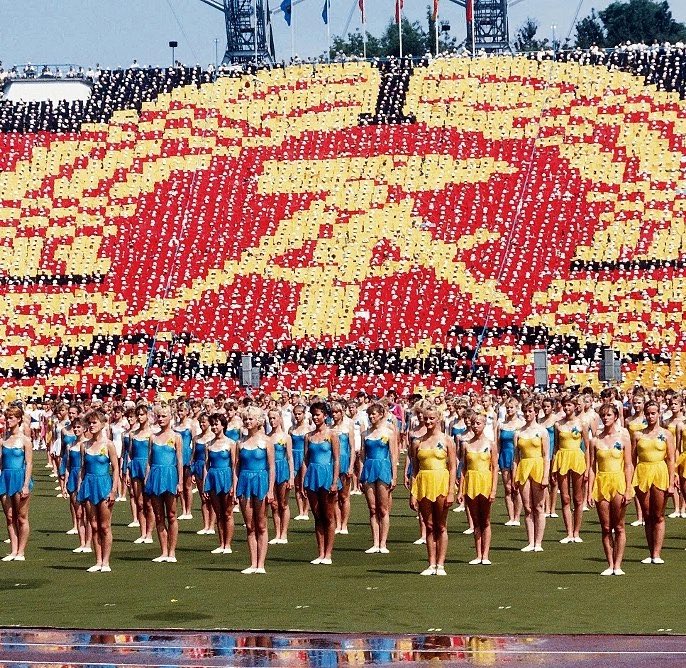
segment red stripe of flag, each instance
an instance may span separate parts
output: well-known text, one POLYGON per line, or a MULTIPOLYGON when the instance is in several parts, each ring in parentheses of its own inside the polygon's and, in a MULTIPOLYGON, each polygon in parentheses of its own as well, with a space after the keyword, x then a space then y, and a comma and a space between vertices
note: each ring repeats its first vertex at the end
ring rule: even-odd
POLYGON ((466 5, 466 22, 468 23, 472 23, 473 21, 473 1, 475 0, 467 0, 466 5))
POLYGON ((365 5, 364 0, 358 0, 358 3, 361 14, 361 18, 363 24, 366 22, 365 11, 365 5))
POLYGON ((435 22, 438 16, 439 6, 439 0, 434 0, 433 7, 433 19, 435 22))
POLYGON ((401 13, 403 8, 403 4, 404 0, 396 0, 395 9, 395 14, 396 24, 399 24, 401 20, 401 13))

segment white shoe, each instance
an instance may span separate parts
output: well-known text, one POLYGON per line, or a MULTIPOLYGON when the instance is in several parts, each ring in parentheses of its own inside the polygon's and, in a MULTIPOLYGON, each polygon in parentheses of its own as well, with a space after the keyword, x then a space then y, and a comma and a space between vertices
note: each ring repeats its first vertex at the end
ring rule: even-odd
POLYGON ((471 565, 478 565, 482 563, 482 560, 478 558, 475 558, 468 562, 470 566, 471 565))
POLYGON ((436 571, 436 575, 439 576, 446 576, 447 574, 445 569, 444 566, 437 566, 436 571))
POLYGON ((82 548, 82 553, 92 553, 93 551, 91 547, 90 546, 86 546, 82 548))
POLYGON ((138 520, 134 520, 128 524, 127 527, 130 528, 139 528, 140 526, 140 524, 138 520))
POLYGON ((682 511, 681 514, 681 518, 686 518, 686 511, 682 511))
POLYGON ((322 563, 322 558, 318 557, 314 559, 309 562, 314 565, 318 565, 322 563))
POLYGON ((641 560, 641 563, 644 564, 652 564, 653 562, 652 556, 651 558, 650 556, 641 560))
POLYGON ((15 555, 9 554, 0 559, 2 560, 0 561, 7 562, 11 561, 15 559, 15 555))
POLYGON ((380 547, 378 551, 382 554, 388 554, 391 552, 385 547, 380 547))
POLYGON ((614 570, 614 575, 620 576, 625 575, 625 572, 620 568, 614 570))
POLYGON ((513 526, 514 520, 509 520, 504 523, 504 526, 513 526))
POLYGON ((166 558, 166 562, 169 563, 177 563, 177 558, 175 557, 169 556, 166 558))
POLYGON ((472 528, 468 528, 462 532, 465 535, 471 535, 474 533, 474 529, 472 528))
POLYGON ((255 574, 266 574, 266 570, 263 568, 256 568, 254 571, 255 574))
POLYGON ((115 499, 115 502, 123 502, 127 501, 127 498, 124 496, 120 496, 115 499))
POLYGON ((426 539, 422 538, 419 538, 412 543, 415 545, 421 545, 426 544, 426 539))
POLYGON ((101 571, 101 572, 105 573, 106 572, 111 572, 111 567, 109 566, 102 566, 101 571))
POLYGON ((492 562, 488 559, 482 559, 481 564, 484 565, 492 565, 492 562))
MULTIPOLYGON (((16 561, 25 561, 26 559, 24 555, 16 555, 13 560, 16 561)), ((662 563, 664 563, 663 561, 662 563)))
POLYGON ((101 571, 102 567, 101 565, 97 565, 97 564, 88 568, 87 571, 88 572, 90 573, 97 572, 101 571))
POLYGON ((83 547, 81 546, 78 547, 72 550, 73 553, 82 553, 83 551, 83 547))
POLYGON ((320 562, 321 565, 332 565, 332 559, 330 558, 322 558, 320 562))
POLYGON ((599 574, 602 576, 609 576, 614 575, 614 569, 612 568, 608 568, 606 569, 599 574))
POLYGON ((205 532, 206 535, 215 535, 215 529, 209 528, 210 529, 206 529, 205 532))
POLYGON ((429 567, 421 572, 420 571, 420 575, 425 576, 436 575, 436 566, 429 566, 429 567))
POLYGON ((377 546, 373 546, 365 550, 366 555, 367 554, 371 554, 378 553, 380 552, 380 548, 377 546))
POLYGON ((152 559, 152 562, 159 563, 165 562, 167 561, 167 557, 166 555, 164 556, 161 555, 157 557, 152 559))
POLYGON ((346 528, 342 529, 339 531, 340 535, 349 535, 349 530, 346 528))
POLYGON ((146 537, 143 541, 144 544, 152 544, 154 541, 152 537, 150 536, 151 537, 146 537))
POLYGON ((582 509, 583 512, 586 512, 590 510, 590 509, 585 503, 582 509))
POLYGON ((681 517, 681 513, 676 511, 675 511, 667 515, 669 516, 667 517, 672 519, 681 517))
POLYGON ((238 504, 237 503, 234 507, 232 512, 235 514, 240 513, 240 508, 238 504))
POLYGON ((282 538, 278 539, 279 544, 288 544, 288 539, 286 538, 282 538))
POLYGON ((633 527, 641 526, 642 525, 642 521, 637 519, 637 520, 632 521, 630 525, 633 527))
POLYGON ((144 543, 145 539, 145 538, 141 536, 134 540, 134 544, 140 544, 144 543))
MULTIPOLYGON (((552 513, 548 516, 551 518, 559 518, 559 515, 556 513, 552 513)), ((519 526, 519 523, 518 524, 519 526)))
POLYGON ((192 514, 187 513, 178 516, 178 520, 192 520, 193 518, 192 514))
POLYGON ((583 539, 581 537, 577 536, 573 539, 574 544, 575 543, 583 543, 583 539))
MULTIPOLYGON (((50 479, 51 478, 57 478, 58 476, 58 474, 53 472, 49 474, 50 479)), ((46 468, 48 468, 47 466, 46 468)))
POLYGON ((214 548, 216 549, 211 550, 211 554, 223 554, 224 552, 224 548, 220 547, 214 548))
POLYGON ((513 520, 511 526, 521 527, 521 523, 520 520, 513 520))
POLYGON ((77 535, 78 533, 78 529, 74 528, 69 529, 71 530, 66 531, 66 535, 77 535))
MULTIPOLYGON (((4 540, 4 543, 9 544, 11 543, 11 538, 10 540, 9 538, 4 540)), ((75 533, 78 533, 76 530, 75 533)))
POLYGON ((545 513, 544 516, 545 518, 549 518, 550 517, 550 513, 545 513))
POLYGON ((223 549, 223 553, 226 554, 232 554, 233 551, 231 547, 226 547, 223 549))
POLYGON ((277 537, 274 538, 268 541, 268 544, 271 545, 280 544, 280 539, 277 537))
POLYGON ((530 544, 520 549, 520 551, 525 552, 530 552, 534 551, 535 548, 534 545, 530 544))
POLYGON ((543 546, 538 545, 536 546, 535 546, 533 551, 536 552, 542 552, 544 551, 542 547, 543 546))
POLYGON ((661 557, 656 557, 652 559, 652 563, 655 564, 662 564, 666 563, 664 561, 661 557))
POLYGON ((565 537, 559 541, 562 544, 566 544, 573 543, 574 541, 574 537, 568 536, 565 537))
POLYGON ((334 533, 337 535, 338 534, 340 534, 340 529, 336 528, 334 533))
POLYGON ((304 514, 300 514, 293 518, 297 521, 305 521, 309 519, 309 516, 304 514))
POLYGON ((255 573, 257 569, 252 567, 249 567, 244 569, 240 572, 243 574, 253 574, 255 573))
POLYGON ((207 532, 204 528, 202 529, 197 531, 196 534, 199 535, 205 535, 207 532))

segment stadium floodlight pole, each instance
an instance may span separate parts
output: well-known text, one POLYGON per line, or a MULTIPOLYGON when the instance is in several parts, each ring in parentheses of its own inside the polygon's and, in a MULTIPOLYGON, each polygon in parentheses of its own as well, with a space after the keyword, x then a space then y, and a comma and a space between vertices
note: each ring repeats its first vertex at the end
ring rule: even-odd
POLYGON ((402 29, 403 7, 403 0, 396 0, 396 9, 398 21, 399 39, 399 56, 402 60, 403 54, 403 48, 402 29))

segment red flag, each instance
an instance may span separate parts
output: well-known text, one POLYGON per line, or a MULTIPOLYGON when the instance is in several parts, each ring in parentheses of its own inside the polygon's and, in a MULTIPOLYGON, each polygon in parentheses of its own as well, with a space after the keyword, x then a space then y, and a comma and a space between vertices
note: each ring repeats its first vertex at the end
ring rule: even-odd
POLYGON ((361 15, 361 19, 363 24, 366 23, 365 8, 365 0, 358 0, 358 4, 360 9, 361 15))
POLYGON ((400 24, 401 19, 401 15, 403 7, 403 1, 405 0, 396 0, 395 7, 395 14, 396 24, 400 24))
POLYGON ((468 23, 472 23, 473 21, 473 0, 467 0, 466 5, 466 22, 468 23))
POLYGON ((439 6, 439 0, 434 0, 433 5, 433 20, 436 21, 438 16, 439 6))

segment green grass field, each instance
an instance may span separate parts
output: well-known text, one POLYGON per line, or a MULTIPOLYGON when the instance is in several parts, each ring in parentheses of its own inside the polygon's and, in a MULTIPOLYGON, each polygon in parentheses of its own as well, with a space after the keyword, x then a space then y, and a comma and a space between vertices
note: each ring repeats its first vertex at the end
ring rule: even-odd
POLYGON ((177 564, 154 564, 150 560, 159 554, 158 545, 133 545, 137 529, 128 529, 128 504, 118 503, 115 508, 112 574, 86 573, 94 556, 71 553, 77 539, 64 534, 70 525, 67 501, 55 497, 54 482, 38 457, 31 513, 32 532, 25 562, 0 563, 0 625, 112 628, 258 629, 357 632, 425 632, 431 628, 448 633, 655 633, 665 631, 686 634, 686 621, 682 618, 683 598, 679 583, 686 572, 686 520, 668 520, 664 566, 648 566, 638 563, 646 554, 642 529, 629 527, 624 577, 599 577, 605 567, 595 511, 585 513, 584 544, 561 545, 562 519, 549 520, 543 553, 520 553, 525 541, 524 528, 503 527, 503 499, 497 499, 491 567, 467 565, 473 554, 472 537, 461 535, 466 523, 465 514, 449 514, 450 542, 446 578, 417 576, 425 564, 425 547, 410 544, 416 537, 416 521, 408 509, 405 489, 397 492, 391 520, 390 555, 367 555, 362 552, 370 544, 364 497, 354 497, 350 536, 337 537, 333 567, 309 565, 316 551, 312 523, 292 522, 289 545, 270 546, 266 576, 245 576, 238 572, 248 564, 244 529, 239 521, 232 555, 212 555, 216 537, 195 535, 201 524, 197 507, 192 521, 182 522, 177 564))

